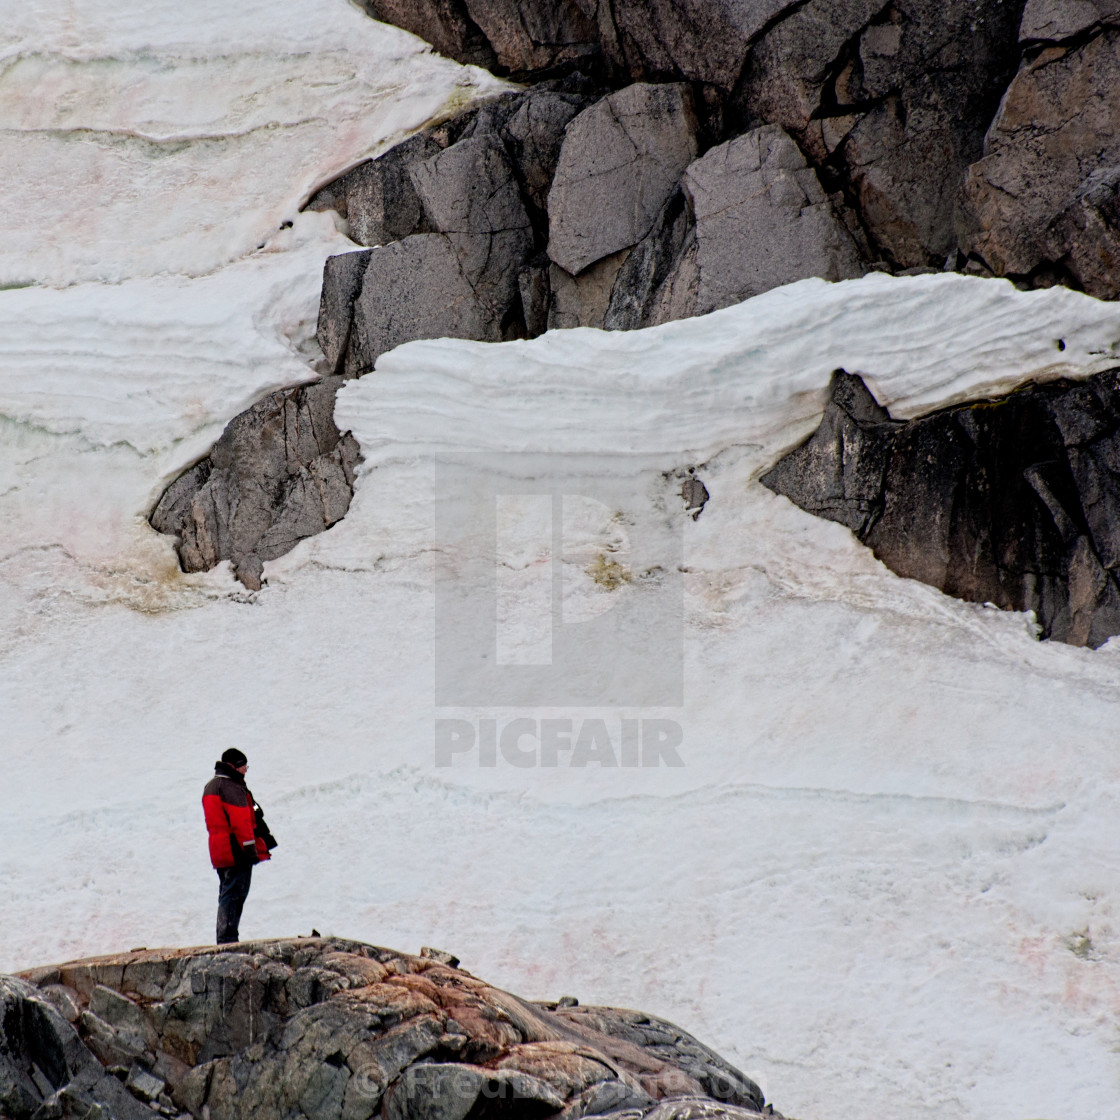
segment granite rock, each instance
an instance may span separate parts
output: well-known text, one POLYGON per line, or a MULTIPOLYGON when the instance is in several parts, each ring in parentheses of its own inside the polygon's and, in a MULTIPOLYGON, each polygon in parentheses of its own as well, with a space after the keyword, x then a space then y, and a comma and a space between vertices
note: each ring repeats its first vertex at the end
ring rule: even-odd
POLYGON ((462 63, 493 69, 497 64, 497 55, 486 36, 471 17, 465 0, 359 0, 361 5, 373 18, 403 28, 428 42, 440 53, 462 63))
POLYGON ((317 328, 317 340, 330 373, 354 374, 361 365, 361 358, 352 342, 353 307, 362 287, 362 283, 372 252, 368 250, 334 255, 328 258, 324 264, 317 328))
POLYGON ((857 277, 863 274, 858 248, 793 139, 781 127, 769 124, 712 149, 687 169, 681 182, 690 199, 695 220, 697 285, 695 315, 730 305, 780 285, 813 276, 833 281, 857 277))
POLYGON ((594 100, 587 95, 544 88, 530 91, 518 99, 520 103, 503 127, 507 148, 513 153, 524 187, 527 205, 541 215, 546 214, 548 196, 568 123, 594 100))
POLYGON ((534 72, 551 71, 569 64, 589 61, 599 52, 595 28, 575 0, 465 0, 468 12, 491 44, 499 66, 515 76, 532 76, 534 72))
POLYGON ((610 0, 578 0, 585 12, 595 20, 602 48, 618 72, 636 80, 655 78, 704 82, 729 90, 738 78, 751 43, 771 22, 798 6, 798 0, 610 0))
POLYGON ((152 1112, 126 1090, 117 1078, 108 1073, 80 1037, 77 1030, 30 983, 14 978, 0 976, 0 1114, 9 1120, 45 1120, 49 1117, 64 1120, 100 1116, 113 1120, 151 1120, 152 1112))
POLYGON ((553 262, 574 276, 594 262, 639 242, 649 231, 681 175, 696 154, 696 124, 688 87, 679 84, 659 85, 636 83, 595 103, 572 120, 567 129, 548 198, 549 236, 548 253, 553 262))
MULTIPOLYGON (((690 198, 679 188, 670 195, 649 232, 625 257, 614 283, 602 324, 606 330, 637 329, 655 323, 655 312, 665 294, 663 289, 671 274, 679 277, 680 263, 695 245, 694 221, 690 198)), ((670 317, 680 318, 688 315, 687 309, 682 309, 682 314, 670 317)))
POLYGON ((1041 636, 1094 648, 1120 632, 1120 415, 1120 369, 1077 382, 1061 381, 1026 386, 1000 399, 960 405, 905 422, 895 421, 873 398, 859 377, 836 371, 821 424, 809 440, 782 458, 760 481, 813 514, 847 525, 894 572, 929 584, 961 599, 1036 614, 1041 636))
POLYGON ((9 1120, 85 1115, 99 1101, 104 1120, 138 1120, 166 1102, 201 1120, 535 1120, 609 1116, 616 1120, 751 1120, 766 1107, 758 1087, 707 1047, 670 1023, 630 1010, 524 1001, 462 971, 452 954, 412 955, 341 939, 316 937, 180 950, 147 950, 44 968, 0 983, 0 1106, 9 1120), (124 1025, 149 1039, 149 1052, 129 1069, 124 1085, 94 1058, 84 1028, 73 1029, 37 991, 61 983, 74 993, 85 1017, 92 1003, 117 1009, 124 1025), (84 1110, 37 1112, 45 1100, 58 1100, 60 1085, 84 1104, 84 1110))
POLYGON ((180 564, 186 572, 208 570, 224 560, 230 560, 235 576, 250 589, 260 589, 263 563, 286 553, 299 541, 324 530, 345 515, 352 496, 355 470, 361 456, 352 435, 340 433, 333 420, 334 401, 341 379, 332 377, 311 384, 273 393, 233 419, 208 456, 173 482, 163 494, 149 520, 157 531, 177 535, 180 564))
POLYGON ((829 189, 843 189, 859 214, 876 256, 901 269, 942 264, 958 245, 954 217, 957 191, 968 166, 980 155, 986 129, 1018 64, 1019 0, 899 0, 885 5, 876 0, 811 0, 765 34, 751 53, 739 97, 750 117, 781 125, 795 136, 820 169, 829 189))
POLYGON ((317 191, 304 208, 315 211, 334 209, 346 220, 348 236, 359 245, 374 246, 386 244, 423 230, 423 215, 420 200, 413 185, 411 170, 441 151, 437 130, 425 130, 395 146, 380 157, 365 161, 317 191))
MULTIPOLYGON (((507 326, 511 307, 519 298, 517 278, 534 249, 533 229, 525 209, 512 163, 500 142, 493 136, 473 135, 463 139, 415 167, 411 173, 430 227, 443 235, 456 258, 460 274, 473 293, 485 324, 500 337, 507 326)), ((440 333, 450 333, 458 337, 483 337, 443 332, 415 337, 438 337, 440 333)), ((437 291, 441 285, 428 269, 427 273, 437 291)), ((377 356, 367 351, 370 362, 377 356)), ((371 268, 380 268, 375 259, 371 268)))
POLYGON ((369 371, 381 353, 413 339, 448 337, 493 341, 501 340, 500 325, 489 316, 461 266, 454 246, 446 235, 434 234, 414 235, 371 252, 353 312, 354 345, 357 349, 359 372, 369 371))
POLYGON ((1060 41, 1072 38, 1096 26, 1120 21, 1120 0, 1027 0, 1020 26, 1019 38, 1021 42, 1060 41))
POLYGON ((962 206, 962 248, 980 259, 994 275, 1029 278, 1041 272, 1047 281, 1064 280, 1102 299, 1120 296, 1120 101, 1114 93, 1120 85, 1120 28, 1110 27, 1075 47, 1051 46, 1023 65, 1010 87, 988 134, 983 157, 969 168, 962 206))

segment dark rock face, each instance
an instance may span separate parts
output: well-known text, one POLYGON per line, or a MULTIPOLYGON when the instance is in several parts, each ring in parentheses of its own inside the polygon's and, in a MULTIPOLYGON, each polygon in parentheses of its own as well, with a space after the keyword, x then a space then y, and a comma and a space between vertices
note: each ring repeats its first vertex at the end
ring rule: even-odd
POLYGON ((547 269, 537 263, 548 235, 547 203, 567 124, 594 101, 582 79, 574 78, 496 100, 416 136, 319 191, 308 204, 313 209, 335 208, 347 218, 352 238, 376 249, 329 260, 325 266, 318 339, 331 369, 348 377, 368 372, 381 352, 417 338, 459 337, 491 342, 544 332, 548 319, 547 269))
POLYGON ((497 65, 497 57, 490 42, 469 13, 465 0, 361 0, 362 7, 375 19, 398 26, 424 39, 433 45, 438 52, 461 63, 494 69, 497 65))
POLYGON ((691 80, 729 91, 738 79, 752 42, 773 21, 799 6, 798 0, 600 0, 578 0, 585 11, 594 16, 604 52, 617 72, 633 79, 691 80))
POLYGON ((422 207, 411 177, 411 170, 440 152, 439 133, 423 132, 397 145, 379 159, 366 161, 319 191, 306 206, 311 210, 335 209, 344 218, 348 219, 349 235, 359 245, 374 246, 396 241, 424 228, 422 207))
POLYGON ((485 66, 502 74, 522 78, 565 69, 575 63, 587 63, 598 55, 599 49, 593 25, 576 0, 546 0, 540 4, 508 0, 363 0, 363 6, 375 18, 405 28, 430 42, 438 51, 460 62, 485 66))
POLYGON ((838 280, 861 276, 864 270, 856 242, 837 214, 797 145, 781 127, 769 124, 716 147, 687 168, 682 181, 695 217, 695 246, 696 298, 691 314, 704 314, 789 282, 809 276, 838 280))
MULTIPOLYGON (((603 300, 574 297, 571 280, 608 255, 632 248, 650 232, 657 209, 677 188, 686 191, 690 227, 695 199, 668 130, 653 126, 654 101, 639 109, 642 130, 653 130, 658 143, 648 153, 670 183, 649 194, 636 183, 618 195, 614 189, 644 153, 611 118, 615 103, 629 89, 689 82, 697 121, 695 154, 738 141, 766 126, 778 126, 792 139, 820 189, 807 192, 816 215, 794 215, 794 196, 777 200, 774 245, 764 250, 730 218, 721 223, 739 233, 741 260, 722 250, 732 271, 779 283, 809 275, 849 276, 872 267, 889 271, 951 268, 1010 277, 1032 286, 1063 282, 1105 298, 1120 297, 1120 128, 1113 88, 1120 79, 1120 5, 1114 0, 621 0, 460 0, 463 12, 498 54, 516 57, 525 77, 583 66, 616 91, 568 124, 570 136, 548 207, 549 253, 562 294, 554 325, 586 321, 587 310, 603 300), (531 49, 511 45, 526 34, 535 42, 566 43, 533 62, 531 49), (586 198, 609 199, 615 215, 583 212, 586 198), (595 218, 603 228, 598 239, 578 227, 595 218), (537 26, 568 29, 546 35, 528 32, 537 26)), ((704 236, 674 230, 672 268, 662 267, 664 235, 644 245, 642 259, 614 276, 638 289, 612 289, 605 324, 615 327, 649 324, 721 304, 703 296, 704 236)), ((420 5, 397 17, 382 4, 381 17, 403 24, 439 46, 450 18, 420 5)), ((727 163, 723 186, 744 197, 755 169, 727 163)), ((731 302, 753 286, 738 279, 722 286, 731 302)), ((536 208, 544 204, 543 174, 534 185, 536 208)), ((522 310, 522 323, 550 321, 522 310)), ((753 205, 740 213, 758 215, 765 207, 753 205)))
POLYGON ((13 1120, 35 1117, 77 1118, 91 1116, 104 1116, 122 1120, 151 1120, 153 1112, 127 1090, 120 1080, 109 1073, 80 1038, 76 1029, 44 994, 33 985, 11 977, 0 977, 0 1115, 13 1120))
POLYGON ((817 432, 761 478, 762 483, 812 513, 846 525, 894 572, 929 584, 962 599, 1035 612, 1044 637, 1096 648, 1120 630, 1120 391, 1120 369, 1079 382, 1063 381, 1027 386, 1003 398, 954 407, 906 422, 893 421, 857 377, 838 370, 833 376, 828 404, 817 432))
POLYGON ((842 187, 859 214, 876 256, 899 268, 941 266, 958 245, 953 217, 957 192, 969 164, 980 156, 984 134, 1018 62, 1017 29, 1022 5, 1004 0, 900 0, 883 5, 880 0, 812 0, 772 28, 753 49, 738 95, 747 114, 782 125, 795 135, 830 183, 842 187))
MULTIPOLYGON (((1114 24, 1095 31, 1087 41, 1048 46, 1022 67, 1009 88, 987 138, 984 157, 970 168, 964 192, 964 248, 980 257, 995 275, 1065 280, 1100 298, 1115 299, 1120 293, 1120 100, 1115 93, 1120 84, 1120 18, 1114 24)), ((1034 35, 1053 25, 1052 20, 1030 29, 1034 35)))
POLYGON ((310 385, 274 393, 232 420, 208 457, 182 475, 165 492, 149 520, 158 531, 178 535, 181 564, 186 571, 206 570, 228 558, 238 578, 250 588, 259 589, 263 562, 285 554, 301 539, 319 533, 340 519, 350 506, 355 468, 361 457, 354 437, 339 432, 333 421, 333 406, 340 379, 332 378, 310 385))
POLYGON ((1020 38, 1022 42, 1057 41, 1069 39, 1091 29, 1120 19, 1120 2, 1116 0, 1028 0, 1023 15, 1020 31, 1020 38))
POLYGON ((417 957, 333 937, 258 942, 210 949, 145 951, 34 970, 20 979, 0 978, 0 1108, 9 1120, 95 1116, 124 1120, 160 1115, 228 1120, 536 1120, 610 1116, 614 1120, 751 1120, 765 1108, 759 1088, 707 1047, 668 1022, 636 1012, 581 1006, 569 996, 554 1004, 525 1002, 458 969, 454 957, 429 950, 417 957))

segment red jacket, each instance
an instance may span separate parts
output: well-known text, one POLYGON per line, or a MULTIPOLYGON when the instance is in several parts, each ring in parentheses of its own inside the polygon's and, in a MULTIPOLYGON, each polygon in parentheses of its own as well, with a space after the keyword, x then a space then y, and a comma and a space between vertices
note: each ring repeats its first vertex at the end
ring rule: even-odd
POLYGON ((215 775, 205 787, 202 798, 202 803, 209 836, 209 851, 212 865, 219 869, 238 865, 245 866, 271 857, 264 840, 257 835, 255 805, 242 775, 225 763, 220 762, 215 765, 215 775))

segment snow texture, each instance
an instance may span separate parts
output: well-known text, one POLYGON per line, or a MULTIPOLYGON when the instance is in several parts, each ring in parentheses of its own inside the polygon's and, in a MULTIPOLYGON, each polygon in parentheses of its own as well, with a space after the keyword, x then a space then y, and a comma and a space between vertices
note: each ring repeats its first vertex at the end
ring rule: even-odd
MULTIPOLYGON (((559 331, 526 343, 418 342, 382 356, 374 373, 344 387, 336 414, 367 456, 347 519, 265 568, 266 589, 246 594, 225 568, 187 577, 144 518, 164 483, 204 453, 230 417, 266 390, 310 377, 321 260, 349 246, 329 214, 295 214, 306 191, 458 98, 494 87, 334 1, 204 6, 187 28, 180 6, 69 5, 65 20, 32 5, 4 12, 15 31, 0 85, 41 188, 22 212, 5 178, 5 269, 41 283, 0 293, 0 704, 4 781, 0 798, 0 969, 86 954, 211 939, 215 896, 198 799, 219 751, 237 745, 281 847, 256 875, 241 933, 248 937, 328 931, 412 950, 429 943, 454 951, 471 971, 522 994, 637 1007, 676 1020, 751 1074, 784 1112, 808 1119, 1120 1117, 1120 869, 1117 642, 1095 652, 1033 641, 1030 619, 956 601, 886 571, 843 527, 813 518, 758 485, 756 476, 818 424, 831 369, 857 371, 894 415, 905 416, 1037 378, 1088 375, 1118 362, 1120 308, 1059 289, 1021 294, 1007 284, 952 276, 799 283, 708 316, 638 332, 559 331), (442 627, 433 587, 486 547, 485 533, 449 552, 434 531, 436 459, 465 452, 509 453, 494 498, 531 488, 554 457, 611 474, 631 500, 625 520, 573 505, 564 604, 587 619, 614 597, 647 593, 626 562, 626 539, 644 520, 683 548, 683 707, 437 708, 435 663, 471 637, 442 627), (680 767, 548 766, 478 765, 477 751, 436 766, 435 719, 664 719, 681 724, 680 767), (244 133, 252 120, 288 120, 286 147, 227 165, 194 144, 198 173, 184 178, 152 149, 102 176, 116 140, 84 157, 57 130, 96 128, 97 88, 110 132, 159 119, 167 135, 244 133), (319 55, 374 77, 351 86, 342 113, 335 83, 311 81, 319 55), (78 93, 69 119, 34 74, 64 75, 78 93), (678 493, 692 467, 711 497, 694 522, 678 493), (49 213, 103 206, 106 222, 53 227, 49 213), (146 188, 135 220, 124 218, 134 169, 146 188), (229 101, 237 74, 250 109, 229 101)), ((499 599, 514 661, 539 647, 539 554, 510 546, 499 599)), ((503 534, 531 531, 540 504, 504 501, 503 534)))

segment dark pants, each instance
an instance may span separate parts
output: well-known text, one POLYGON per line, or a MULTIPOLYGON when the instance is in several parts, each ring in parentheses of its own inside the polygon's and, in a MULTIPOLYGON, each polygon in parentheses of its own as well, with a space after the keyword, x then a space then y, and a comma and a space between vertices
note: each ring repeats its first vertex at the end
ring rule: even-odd
POLYGON ((245 901, 251 885, 252 866, 217 868, 220 884, 217 917, 217 944, 237 943, 240 919, 245 901))

